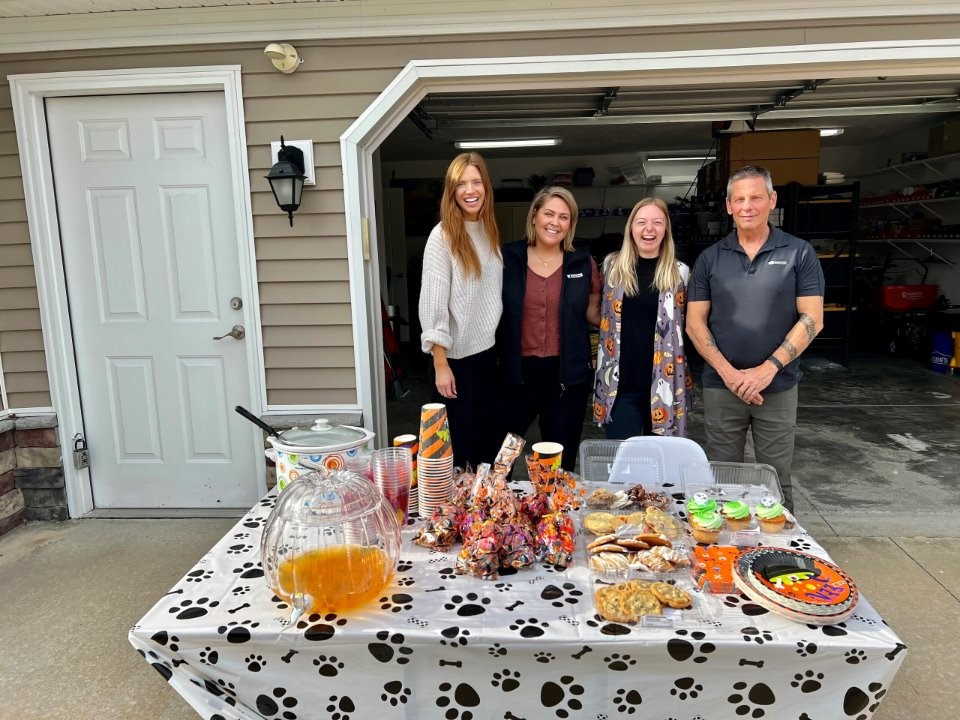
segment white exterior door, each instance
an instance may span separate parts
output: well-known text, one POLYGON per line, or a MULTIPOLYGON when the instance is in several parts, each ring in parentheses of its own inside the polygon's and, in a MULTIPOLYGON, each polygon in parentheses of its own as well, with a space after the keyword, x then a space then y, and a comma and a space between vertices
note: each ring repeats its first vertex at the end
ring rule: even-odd
POLYGON ((239 239, 235 237, 224 96, 216 92, 49 98, 46 106, 64 264, 94 504, 98 508, 248 508, 257 498, 256 432, 231 407, 251 404, 245 339, 212 339, 244 323, 245 310, 231 308, 231 299, 241 295, 239 239))

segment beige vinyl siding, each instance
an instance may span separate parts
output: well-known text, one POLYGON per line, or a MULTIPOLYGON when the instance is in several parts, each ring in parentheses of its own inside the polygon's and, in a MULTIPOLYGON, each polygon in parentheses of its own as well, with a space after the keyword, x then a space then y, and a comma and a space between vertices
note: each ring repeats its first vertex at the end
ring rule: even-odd
POLYGON ((31 407, 47 407, 51 405, 40 322, 39 305, 26 214, 11 102, 4 66, 10 63, 0 63, 0 174, 0 347, 8 405, 4 410, 31 407))
POLYGON ((960 24, 955 17, 922 17, 755 23, 746 29, 741 25, 626 28, 614 30, 432 38, 400 38, 295 42, 305 62, 294 75, 279 75, 262 54, 263 43, 50 52, 0 56, 0 347, 5 367, 12 353, 5 379, 12 407, 49 405, 39 318, 7 78, 7 74, 180 66, 241 65, 242 79, 268 402, 272 405, 357 403, 353 357, 354 332, 350 303, 339 136, 411 59, 425 59, 670 51, 753 46, 960 37, 960 24), (269 143, 282 135, 291 140, 313 140, 317 184, 306 188, 292 228, 274 204, 265 175, 270 166, 269 143))

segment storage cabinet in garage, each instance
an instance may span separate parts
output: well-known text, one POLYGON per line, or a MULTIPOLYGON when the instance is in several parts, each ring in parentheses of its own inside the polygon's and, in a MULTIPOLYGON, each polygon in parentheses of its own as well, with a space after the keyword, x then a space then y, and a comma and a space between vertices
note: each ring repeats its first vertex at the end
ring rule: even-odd
POLYGON ((854 316, 857 311, 854 293, 856 273, 858 224, 859 182, 825 185, 803 185, 793 182, 778 192, 779 203, 783 210, 781 226, 785 231, 807 240, 817 248, 825 279, 824 312, 824 328, 813 343, 816 348, 837 352, 844 367, 849 364, 854 316))

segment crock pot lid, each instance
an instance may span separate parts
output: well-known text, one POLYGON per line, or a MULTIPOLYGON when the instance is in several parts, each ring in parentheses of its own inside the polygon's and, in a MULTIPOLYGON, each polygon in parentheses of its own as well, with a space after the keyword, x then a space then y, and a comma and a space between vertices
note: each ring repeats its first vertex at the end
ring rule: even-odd
POLYGON ((281 433, 280 437, 283 442, 297 445, 315 447, 332 446, 340 446, 351 443, 359 443, 366 438, 365 430, 348 426, 331 425, 328 419, 316 419, 314 426, 307 428, 295 427, 281 433))

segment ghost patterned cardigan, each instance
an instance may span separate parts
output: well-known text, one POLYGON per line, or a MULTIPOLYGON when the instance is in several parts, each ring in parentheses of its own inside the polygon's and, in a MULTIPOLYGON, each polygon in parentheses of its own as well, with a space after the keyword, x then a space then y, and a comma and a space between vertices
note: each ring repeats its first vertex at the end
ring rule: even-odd
MULTIPOLYGON (((689 277, 688 265, 677 261, 682 281, 674 292, 661 292, 659 296, 657 322, 653 343, 653 368, 651 390, 651 413, 653 434, 686 437, 687 417, 693 406, 693 381, 689 374, 683 347, 683 333, 687 284, 689 277)), ((616 398, 619 379, 621 316, 624 289, 622 285, 614 287, 609 282, 609 259, 604 264, 604 277, 593 418, 600 425, 607 424, 616 398)))

